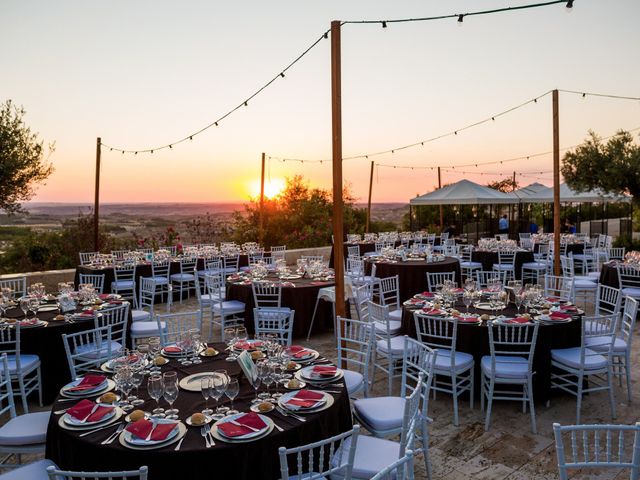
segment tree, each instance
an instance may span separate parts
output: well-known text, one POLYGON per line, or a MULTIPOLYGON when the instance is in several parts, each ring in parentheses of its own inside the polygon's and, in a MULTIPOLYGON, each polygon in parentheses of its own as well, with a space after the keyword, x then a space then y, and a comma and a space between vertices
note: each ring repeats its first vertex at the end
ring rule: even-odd
POLYGON ((589 137, 572 152, 567 152, 563 158, 561 171, 566 183, 577 192, 599 189, 606 193, 615 194, 629 194, 633 196, 636 203, 640 201, 640 145, 634 143, 632 135, 624 130, 621 130, 605 144, 595 132, 589 130, 589 137))
MULTIPOLYGON (((26 125, 23 120, 25 112, 23 108, 15 107, 10 99, 0 105, 0 208, 10 214, 20 211, 20 202, 28 200, 33 197, 36 184, 45 180, 53 171, 52 165, 48 163, 44 157, 43 143, 26 125)), ((53 152, 53 145, 49 145, 49 150, 53 152)))
POLYGON ((513 180, 513 178, 509 177, 502 180, 498 180, 491 182, 487 184, 488 187, 505 193, 511 192, 517 189, 519 186, 518 182, 513 180))

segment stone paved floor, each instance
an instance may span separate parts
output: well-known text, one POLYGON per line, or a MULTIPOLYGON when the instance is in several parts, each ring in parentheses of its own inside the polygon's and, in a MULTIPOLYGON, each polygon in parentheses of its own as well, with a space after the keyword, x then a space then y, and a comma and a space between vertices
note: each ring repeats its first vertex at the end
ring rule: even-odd
MULTIPOLYGON (((466 399, 459 403, 460 427, 452 425, 452 403, 448 395, 439 393, 436 399, 430 402, 430 416, 435 420, 430 429, 430 456, 433 468, 433 478, 446 480, 463 479, 474 479, 545 480, 558 478, 552 428, 552 423, 575 424, 575 397, 558 394, 551 399, 550 405, 536 404, 538 434, 531 434, 529 415, 522 413, 520 404, 515 402, 494 402, 491 430, 484 432, 484 416, 477 401, 473 410, 466 399)), ((626 401, 626 391, 615 384, 617 418, 614 423, 631 424, 639 420, 640 388, 638 382, 638 367, 640 363, 640 356, 636 346, 632 361, 634 402, 629 405, 626 401)), ((582 412, 582 423, 611 423, 610 411, 606 393, 595 393, 584 398, 582 412)), ((328 357, 335 359, 337 354, 333 334, 329 333, 312 337, 309 344, 328 357)), ((601 479, 605 480, 629 478, 628 473, 616 471, 591 471, 574 473, 570 478, 601 479)), ((373 389, 372 396, 386 395, 386 381, 379 377, 373 389)), ((173 306, 172 311, 189 311, 197 308, 197 303, 191 300, 173 306)), ((416 479, 426 479, 423 457, 419 455, 416 464, 416 479)), ((25 456, 25 462, 37 457, 25 456)))

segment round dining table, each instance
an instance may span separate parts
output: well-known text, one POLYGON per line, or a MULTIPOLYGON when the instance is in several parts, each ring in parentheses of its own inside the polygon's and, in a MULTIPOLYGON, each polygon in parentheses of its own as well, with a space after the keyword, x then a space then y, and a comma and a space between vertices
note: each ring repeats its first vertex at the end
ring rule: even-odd
POLYGON ((620 288, 618 271, 617 268, 617 263, 606 263, 601 266, 599 281, 601 284, 615 288, 620 288))
POLYGON ((379 279, 398 275, 399 279, 399 288, 400 302, 405 301, 417 293, 424 292, 427 288, 427 273, 444 272, 454 272, 457 284, 460 285, 461 280, 460 263, 458 259, 451 257, 446 257, 442 261, 428 262, 424 260, 391 261, 378 259, 367 259, 366 263, 367 273, 371 273, 371 268, 374 263, 376 264, 376 275, 379 279))
MULTIPOLYGON (((331 389, 334 402, 327 409, 314 413, 304 414, 305 422, 280 414, 275 410, 265 415, 283 430, 275 429, 265 437, 243 443, 232 443, 216 439, 213 447, 207 449, 200 427, 187 426, 187 433, 179 449, 175 443, 155 449, 135 450, 125 447, 117 440, 109 444, 100 444, 117 430, 120 420, 110 427, 82 437, 82 431, 64 429, 59 424, 60 415, 52 414, 48 427, 46 443, 46 457, 64 469, 91 471, 109 470, 116 471, 132 469, 145 465, 149 466, 149 478, 155 480, 195 479, 200 478, 274 480, 280 478, 278 448, 284 446, 289 448, 315 442, 352 429, 352 423, 349 399, 345 388, 337 386, 331 389)), ((215 357, 203 359, 203 364, 182 366, 177 359, 171 359, 169 363, 162 367, 162 371, 176 371, 179 380, 189 375, 225 369, 228 375, 239 379, 240 391, 234 402, 234 407, 241 412, 247 412, 255 393, 236 362, 226 362, 224 353, 215 357)), ((178 416, 183 423, 190 415, 205 408, 205 401, 200 392, 187 391, 180 388, 178 397, 173 406, 179 410, 178 416)), ((156 406, 143 385, 137 394, 146 402, 140 408, 146 411, 152 410, 156 406)), ((53 411, 70 407, 74 402, 56 402, 53 406, 53 411)), ((224 344, 210 344, 223 353, 224 344)), ((225 399, 220 403, 229 406, 229 400, 225 399)), ((214 407, 214 400, 209 400, 209 406, 214 407)), ((161 407, 168 406, 161 400, 161 407)))
MULTIPOLYGON (((44 325, 20 326, 20 351, 21 355, 29 354, 38 355, 41 363, 41 373, 43 400, 45 404, 52 402, 55 398, 60 388, 71 380, 70 372, 62 338, 62 334, 70 334, 94 328, 94 320, 92 316, 76 316, 68 320, 53 320, 60 312, 56 311, 41 311, 37 312, 37 318, 46 322, 44 325)), ((11 308, 6 311, 6 318, 21 320, 25 318, 23 311, 19 308, 11 308)), ((32 394, 30 398, 36 398, 36 394, 32 394)), ((78 306, 77 313, 82 311, 78 306)), ((49 305, 55 305, 52 301, 49 305)))
MULTIPOLYGON (((550 382, 551 370, 551 350, 556 349, 579 347, 581 343, 582 320, 580 315, 575 315, 570 321, 541 323, 538 332, 533 361, 533 393, 535 401, 545 401, 550 398, 551 388, 550 382)), ((474 357, 475 367, 475 383, 476 397, 480 396, 481 377, 480 364, 482 357, 490 354, 490 348, 487 322, 477 323, 470 323, 458 322, 456 350, 470 354, 474 357)), ((402 333, 416 338, 416 329, 414 314, 419 308, 403 306, 402 333)), ((498 313, 507 317, 517 317, 517 311, 515 307, 509 306, 498 313)), ((471 307, 468 312, 481 315, 489 312, 471 307)), ((466 307, 458 303, 455 307, 461 312, 466 313, 466 307)))
MULTIPOLYGON (((295 310, 293 330, 293 337, 302 337, 307 335, 309 327, 320 289, 336 285, 333 280, 316 280, 308 278, 299 278, 282 281, 274 274, 270 274, 263 280, 282 285, 281 306, 295 310)), ((227 281, 226 292, 226 300, 238 300, 245 304, 244 320, 248 333, 254 333, 253 310, 255 306, 253 295, 252 283, 249 279, 235 282, 227 281)), ((312 333, 327 331, 333 329, 333 305, 329 302, 321 300, 318 305, 312 333)))

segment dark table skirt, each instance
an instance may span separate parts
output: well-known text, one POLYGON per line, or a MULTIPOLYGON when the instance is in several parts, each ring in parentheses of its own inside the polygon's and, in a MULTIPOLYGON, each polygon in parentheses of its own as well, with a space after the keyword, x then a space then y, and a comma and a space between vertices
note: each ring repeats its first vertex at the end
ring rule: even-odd
MULTIPOLYGON (((497 252, 487 251, 472 251, 472 261, 481 262, 483 270, 491 271, 493 269, 493 265, 498 263, 499 259, 497 252)), ((521 270, 524 263, 532 262, 535 260, 532 252, 524 251, 516 252, 514 265, 515 269, 515 279, 521 279, 521 270)))
POLYGON ((617 268, 616 266, 605 264, 603 264, 601 269, 599 282, 604 285, 609 286, 615 288, 619 288, 619 280, 617 268))
MULTIPOLYGON (((148 451, 130 450, 120 445, 117 440, 108 446, 99 444, 116 428, 103 430, 80 439, 79 433, 63 429, 58 425, 59 416, 52 414, 47 433, 46 457, 52 460, 63 469, 80 470, 121 470, 137 468, 142 465, 149 466, 149 478, 155 480, 167 480, 204 478, 272 480, 280 478, 278 451, 279 446, 292 447, 314 442, 348 430, 353 427, 348 396, 343 388, 342 393, 334 394, 335 402, 328 410, 307 416, 305 423, 273 413, 268 414, 284 431, 275 430, 266 437, 253 442, 238 444, 231 444, 216 440, 216 445, 207 450, 198 428, 189 427, 180 451, 174 451, 175 445, 148 451)), ((241 411, 247 411, 254 393, 237 364, 224 361, 224 354, 220 358, 206 359, 203 364, 184 367, 173 359, 162 371, 174 370, 178 372, 179 379, 194 373, 226 369, 231 376, 238 376, 240 383, 240 393, 235 402, 235 407, 241 411)), ((183 421, 191 414, 204 408, 204 400, 200 393, 181 390, 174 406, 180 410, 179 417, 183 421)), ((145 386, 139 392, 141 397, 148 401, 141 407, 147 411, 155 408, 155 402, 148 397, 145 386)), ((55 404, 53 410, 70 407, 68 402, 55 404)), ((224 345, 215 345, 222 352, 224 345)), ((161 404, 164 408, 167 404, 161 400, 161 404)))
MULTIPOLYGON (((388 263, 380 262, 376 264, 376 277, 383 278, 399 275, 399 279, 400 301, 405 301, 417 293, 424 292, 427 288, 427 280, 426 276, 427 272, 455 272, 456 281, 459 286, 461 279, 460 268, 460 264, 457 259, 450 257, 446 257, 443 261, 439 262, 428 263, 424 261, 411 261, 392 263, 388 263)), ((371 271, 371 262, 367 260, 367 270, 371 271)))
MULTIPOLYGON (((536 401, 545 401, 550 398, 551 350, 564 348, 579 347, 581 342, 581 320, 575 320, 565 323, 559 323, 551 325, 541 324, 539 329, 534 356, 533 367, 534 372, 533 383, 534 397, 536 401)), ((490 355, 490 350, 487 323, 480 324, 482 325, 458 323, 456 349, 470 354, 474 357, 475 365, 475 385, 476 395, 479 399, 481 380, 480 362, 483 356, 490 355)), ((415 324, 412 310, 403 307, 402 327, 404 333, 415 338, 416 334, 415 324)), ((503 314, 515 316, 515 309, 502 311, 503 314)), ((459 307, 460 311, 465 311, 465 306, 459 307)))
MULTIPOLYGON (((334 285, 334 282, 316 282, 304 279, 295 281, 296 287, 282 287, 281 305, 295 310, 293 336, 299 338, 307 335, 318 293, 320 289, 334 285)), ((227 283, 227 291, 226 296, 228 300, 238 300, 245 304, 244 319, 248 332, 253 333, 254 329, 253 310, 255 306, 251 284, 246 285, 227 283)), ((313 333, 316 333, 333 329, 333 304, 322 300, 318 304, 318 308, 314 322, 313 333)))

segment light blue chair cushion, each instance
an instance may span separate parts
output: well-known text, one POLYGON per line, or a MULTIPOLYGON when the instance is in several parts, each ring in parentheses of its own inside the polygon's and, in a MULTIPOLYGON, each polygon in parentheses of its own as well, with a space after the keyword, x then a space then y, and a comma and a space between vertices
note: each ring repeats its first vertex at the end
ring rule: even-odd
POLYGON ((469 261, 461 261, 460 264, 462 268, 471 269, 479 268, 483 267, 481 262, 469 261))
POLYGON ((53 466, 54 468, 58 468, 56 464, 50 460, 44 459, 23 466, 9 471, 1 475, 0 476, 0 480, 50 480, 46 470, 49 466, 53 466))
POLYGON ((124 290, 133 289, 135 285, 135 281, 125 280, 121 280, 119 281, 115 281, 111 283, 111 286, 112 290, 121 289, 119 290, 124 290))
MULTIPOLYGON (((606 352, 608 349, 608 342, 610 337, 604 336, 600 337, 589 337, 585 339, 585 344, 591 349, 598 352, 606 352)), ((625 352, 627 348, 627 344, 625 340, 621 338, 616 337, 614 341, 613 350, 616 353, 620 353, 625 352)))
POLYGON ((176 281, 186 282, 189 281, 194 281, 196 277, 192 274, 178 273, 176 274, 172 274, 170 277, 171 280, 176 281))
POLYGON ((157 276, 153 277, 150 277, 155 281, 156 285, 165 285, 169 283, 169 281, 168 277, 162 276, 157 276))
MULTIPOLYGON (((389 335, 396 335, 400 332, 401 328, 401 320, 394 320, 390 319, 388 323, 389 323, 389 335)), ((387 329, 386 324, 379 322, 374 322, 376 331, 382 333, 386 333, 387 329)))
MULTIPOLYGON (((377 473, 399 458, 400 446, 397 442, 364 435, 358 435, 357 444, 354 461, 352 478, 367 479, 372 477, 377 473)), ((338 449, 332 460, 332 467, 339 466, 341 450, 346 449, 342 459, 343 460, 347 458, 347 452, 350 446, 351 438, 347 438, 338 449)))
POLYGON ((0 446, 22 445, 45 444, 47 428, 51 413, 49 410, 44 412, 40 412, 23 414, 11 419, 0 428, 0 446))
POLYGON ((547 268, 547 264, 542 262, 527 262, 522 264, 522 268, 526 269, 537 270, 543 270, 547 268))
POLYGON ((368 426, 372 427, 374 430, 383 431, 402 428, 403 415, 406 399, 401 397, 387 396, 382 397, 374 397, 355 400, 353 403, 354 410, 358 417, 368 426))
MULTIPOLYGON (((436 373, 451 372, 451 351, 449 350, 439 349, 436 356, 435 369, 436 373)), ((454 369, 456 373, 462 372, 470 367, 473 363, 473 356, 464 352, 456 351, 454 357, 454 369)))
POLYGON ((575 289, 584 290, 595 290, 597 289, 597 285, 595 282, 588 280, 574 280, 574 285, 575 289))
POLYGON ((392 337, 390 340, 391 353, 389 350, 389 346, 386 339, 381 339, 376 342, 376 347, 378 351, 388 355, 390 352, 391 356, 398 357, 402 357, 404 351, 405 341, 404 336, 399 336, 397 337, 392 337))
POLYGON ((345 383, 347 390, 350 395, 360 390, 364 385, 364 377, 361 373, 345 369, 343 370, 345 383))
POLYGON ((393 321, 396 321, 401 322, 402 316, 402 308, 391 311, 389 314, 389 318, 393 321))
MULTIPOLYGON (((99 352, 96 347, 97 346, 93 343, 94 342, 79 346, 74 353, 81 354, 83 358, 94 359, 102 358, 108 355, 108 344, 104 341, 99 352)), ((111 352, 112 354, 122 349, 122 345, 118 342, 114 341, 111 341, 111 352)))
POLYGON ((143 310, 131 310, 132 322, 144 321, 149 320, 151 317, 151 313, 143 310))
MULTIPOLYGON (((21 354, 20 356, 21 368, 22 372, 28 372, 37 367, 40 361, 39 357, 37 355, 29 354, 21 354)), ((7 356, 9 367, 10 374, 16 374, 17 370, 16 355, 12 354, 7 356)))
MULTIPOLYGON (((498 356, 496 359, 496 378, 517 379, 526 379, 528 376, 528 363, 525 358, 517 356, 508 356, 498 356)), ((481 369, 487 376, 491 376, 491 356, 487 355, 482 357, 481 362, 481 369)))
POLYGON ((219 312, 223 309, 225 314, 232 314, 244 312, 245 308, 245 303, 235 300, 230 300, 222 302, 222 306, 218 303, 213 304, 212 308, 214 312, 219 312))
MULTIPOLYGON (((157 335, 161 333, 158 329, 158 325, 156 321, 140 321, 132 324, 131 327, 131 334, 136 337, 145 336, 150 336, 157 335)), ((166 332, 166 322, 161 322, 161 329, 166 332)))
POLYGON ((623 296, 629 296, 633 298, 640 298, 640 288, 628 287, 626 287, 621 290, 623 296))
MULTIPOLYGON (((551 350, 552 360, 563 364, 574 369, 581 369, 580 356, 580 347, 572 347, 574 348, 560 349, 555 349, 551 350)), ((594 350, 587 348, 585 351, 585 370, 594 370, 603 368, 607 366, 607 360, 605 356, 597 354, 594 350)))

